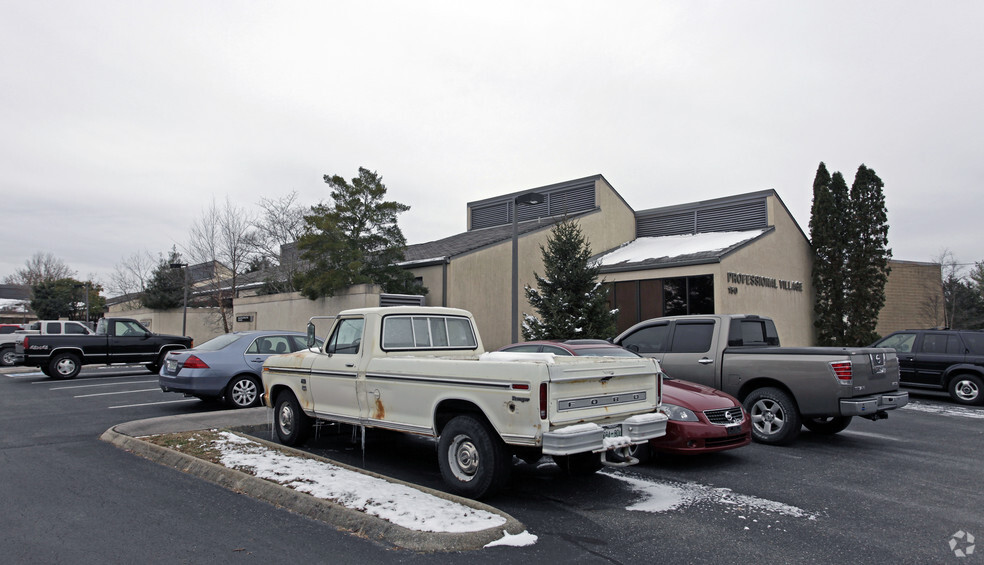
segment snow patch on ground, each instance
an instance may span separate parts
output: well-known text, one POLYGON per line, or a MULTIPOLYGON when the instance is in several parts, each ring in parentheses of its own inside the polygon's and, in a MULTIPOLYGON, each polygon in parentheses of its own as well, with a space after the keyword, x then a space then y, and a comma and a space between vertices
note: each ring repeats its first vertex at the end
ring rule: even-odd
POLYGON ((463 505, 425 493, 417 489, 353 471, 322 461, 286 454, 244 437, 228 432, 221 432, 214 445, 220 452, 220 463, 227 467, 242 470, 261 478, 376 516, 412 530, 431 532, 473 532, 503 525, 507 522, 503 516, 463 505))
POLYGON ((977 419, 984 419, 984 410, 957 406, 952 406, 933 404, 909 400, 911 401, 907 404, 899 409, 904 410, 910 410, 947 416, 953 416, 977 419))
POLYGON ((487 544, 483 547, 506 546, 520 547, 534 545, 539 537, 536 536, 524 530, 521 534, 511 535, 503 529, 503 537, 487 544))
MULTIPOLYGON (((816 520, 818 516, 799 508, 783 503, 746 495, 738 494, 727 488, 719 488, 693 483, 673 483, 641 479, 616 472, 606 474, 626 484, 641 496, 642 499, 626 508, 631 511, 659 513, 705 503, 724 505, 730 510, 749 514, 755 512, 811 520, 816 520)), ((747 519, 743 514, 738 518, 747 519)))

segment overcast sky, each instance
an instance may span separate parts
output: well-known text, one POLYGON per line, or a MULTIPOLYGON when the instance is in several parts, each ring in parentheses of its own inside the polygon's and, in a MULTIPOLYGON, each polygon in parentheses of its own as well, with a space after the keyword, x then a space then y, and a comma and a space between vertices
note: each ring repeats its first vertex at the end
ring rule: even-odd
POLYGON ((413 207, 399 219, 410 244, 438 239, 466 230, 466 202, 601 173, 636 211, 774 188, 807 234, 813 179, 820 160, 851 182, 860 163, 874 169, 884 182, 894 258, 930 262, 946 247, 963 263, 984 260, 984 223, 979 195, 983 178, 983 2, 693 2, 450 2, 0 1, 0 201, 3 227, 0 278, 16 271, 37 251, 50 251, 79 273, 105 282, 123 258, 145 250, 155 255, 186 244, 188 230, 213 197, 246 207, 296 191, 305 206, 328 199, 324 173, 353 178, 361 165, 381 174, 389 197, 413 207))

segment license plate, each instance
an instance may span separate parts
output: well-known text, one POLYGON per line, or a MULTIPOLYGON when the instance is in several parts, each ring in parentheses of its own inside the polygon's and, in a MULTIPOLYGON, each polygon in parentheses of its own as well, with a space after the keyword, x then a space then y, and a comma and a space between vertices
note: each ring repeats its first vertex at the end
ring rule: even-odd
POLYGON ((728 436, 732 435, 736 435, 740 434, 741 430, 741 425, 735 425, 731 426, 727 426, 726 428, 728 436))
POLYGON ((609 438, 621 437, 623 435, 622 430, 622 424, 617 425, 609 426, 604 427, 604 437, 609 438))
POLYGON ((173 360, 170 360, 166 361, 166 366, 168 371, 175 371, 177 368, 177 362, 173 360))

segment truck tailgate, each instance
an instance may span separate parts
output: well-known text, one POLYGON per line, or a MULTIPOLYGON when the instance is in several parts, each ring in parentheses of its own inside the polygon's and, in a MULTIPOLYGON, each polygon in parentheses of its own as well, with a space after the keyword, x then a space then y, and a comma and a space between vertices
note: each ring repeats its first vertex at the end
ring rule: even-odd
POLYGON ((552 429, 585 422, 603 423, 608 419, 623 419, 628 415, 654 411, 658 407, 660 381, 658 364, 652 359, 642 358, 630 363, 620 357, 618 361, 601 359, 587 364, 582 357, 576 363, 565 363, 564 358, 558 357, 554 364, 549 365, 549 385, 547 397, 547 415, 552 429))
POLYGON ((852 386, 853 396, 862 396, 871 394, 898 391, 899 385, 899 362, 895 350, 880 348, 865 348, 858 350, 850 350, 850 357, 852 369, 852 386))

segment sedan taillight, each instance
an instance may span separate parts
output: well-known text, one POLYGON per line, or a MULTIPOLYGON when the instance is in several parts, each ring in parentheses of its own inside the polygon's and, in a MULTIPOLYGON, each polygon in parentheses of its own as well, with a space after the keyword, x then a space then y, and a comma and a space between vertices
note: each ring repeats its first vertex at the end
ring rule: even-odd
POLYGON ((196 356, 192 355, 183 363, 183 368, 194 369, 204 369, 211 368, 205 362, 196 356))

